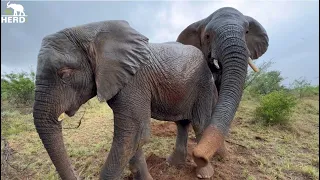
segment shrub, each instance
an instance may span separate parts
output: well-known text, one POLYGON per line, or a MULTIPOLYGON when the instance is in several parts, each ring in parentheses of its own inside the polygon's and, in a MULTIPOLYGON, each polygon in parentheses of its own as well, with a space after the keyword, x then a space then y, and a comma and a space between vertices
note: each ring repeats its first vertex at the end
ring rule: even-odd
POLYGON ((34 97, 35 84, 34 82, 35 78, 35 74, 32 70, 30 73, 23 72, 17 73, 11 73, 2 75, 1 80, 1 98, 10 102, 17 104, 30 105, 33 103, 34 97))
POLYGON ((260 103, 260 105, 256 108, 255 113, 256 119, 262 121, 267 124, 283 124, 287 123, 297 103, 296 98, 292 95, 284 91, 275 91, 266 95, 262 96, 260 103))
POLYGON ((309 93, 308 92, 310 88, 311 85, 309 81, 308 81, 304 78, 300 78, 295 80, 294 81, 291 85, 291 86, 293 90, 293 92, 295 92, 299 97, 300 98, 304 97, 304 96, 309 93))
POLYGON ((262 73, 253 81, 255 82, 251 83, 249 90, 254 93, 264 95, 270 93, 274 91, 278 91, 284 88, 280 85, 280 84, 283 79, 281 76, 279 71, 272 71, 268 72, 262 73))
POLYGON ((311 97, 317 95, 319 95, 319 86, 312 86, 310 82, 304 78, 300 78, 295 80, 294 81, 291 85, 291 87, 294 93, 298 95, 296 96, 299 96, 299 98, 307 97, 311 97))

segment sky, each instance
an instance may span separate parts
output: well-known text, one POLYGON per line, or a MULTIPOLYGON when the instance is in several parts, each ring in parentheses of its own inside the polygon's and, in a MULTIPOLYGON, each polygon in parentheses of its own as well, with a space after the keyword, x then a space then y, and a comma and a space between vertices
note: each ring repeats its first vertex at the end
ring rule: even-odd
MULTIPOLYGON (((37 65, 37 57, 43 37, 56 32, 65 28, 103 20, 126 20, 135 29, 142 34, 149 38, 149 42, 156 43, 175 41, 182 30, 192 23, 205 18, 218 9, 224 7, 232 7, 237 9, 245 15, 251 16, 261 23, 267 31, 269 38, 269 47, 266 53, 254 62, 259 65, 267 61, 272 61, 273 63, 269 70, 274 70, 281 71, 281 75, 285 78, 282 84, 288 86, 296 79, 305 78, 314 85, 319 85, 319 1, 315 0, 272 0, 258 1, 250 0, 193 1, 179 1, 66 1, 11 1, 11 3, 17 3, 24 6, 27 22, 20 24, 1 24, 1 74, 12 72, 35 70, 37 65)), ((4 14, 7 1, 1 1, 1 14, 4 14)))

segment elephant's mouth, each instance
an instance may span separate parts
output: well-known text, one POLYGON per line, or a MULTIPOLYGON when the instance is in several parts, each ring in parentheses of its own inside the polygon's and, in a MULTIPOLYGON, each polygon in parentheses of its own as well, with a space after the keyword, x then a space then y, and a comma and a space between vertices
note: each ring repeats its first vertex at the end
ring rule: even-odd
POLYGON ((66 114, 70 117, 74 116, 77 111, 78 110, 68 110, 70 111, 65 111, 66 114))
POLYGON ((79 104, 75 104, 70 107, 69 109, 65 111, 65 115, 66 114, 70 117, 74 116, 81 106, 82 105, 87 101, 83 101, 87 98, 81 98, 81 102, 79 104))
POLYGON ((222 66, 221 67, 221 62, 219 62, 217 58, 213 56, 212 57, 212 53, 213 52, 209 51, 207 58, 209 63, 212 68, 213 66, 215 70, 218 71, 220 70, 222 66))
POLYGON ((70 109, 66 111, 61 113, 58 119, 60 121, 64 119, 64 114, 67 114, 68 117, 70 117, 74 116, 79 108, 72 108, 74 109, 70 109))
POLYGON ((71 117, 75 115, 76 111, 66 111, 62 113, 61 113, 58 118, 58 121, 61 121, 65 119, 65 115, 66 113, 68 117, 71 117))
MULTIPOLYGON (((213 57, 211 51, 209 51, 208 56, 207 56, 209 64, 215 67, 216 70, 220 70, 222 66, 221 67, 221 62, 215 57, 213 57)), ((249 56, 248 59, 248 63, 250 67, 251 67, 253 71, 258 72, 259 72, 259 68, 256 66, 255 65, 253 62, 253 61, 249 56)))

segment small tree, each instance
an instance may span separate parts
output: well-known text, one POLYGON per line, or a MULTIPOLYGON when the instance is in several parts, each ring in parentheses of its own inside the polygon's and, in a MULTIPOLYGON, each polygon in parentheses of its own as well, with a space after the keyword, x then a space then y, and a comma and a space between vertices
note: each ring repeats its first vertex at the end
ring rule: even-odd
POLYGON ((297 93, 299 97, 300 98, 301 98, 308 94, 307 93, 308 91, 312 91, 310 87, 311 87, 311 83, 304 78, 300 77, 299 79, 294 80, 294 81, 291 85, 292 89, 296 92, 297 92, 297 93))
POLYGON ((264 95, 270 93, 274 91, 277 91, 283 88, 280 84, 280 83, 283 79, 280 74, 280 71, 272 71, 268 72, 265 72, 260 74, 251 85, 250 90, 256 93, 264 95))
POLYGON ((257 120, 261 120, 267 124, 282 124, 287 123, 297 103, 295 97, 288 93, 284 91, 275 91, 266 95, 265 95, 261 98, 260 105, 256 108, 255 113, 257 120))
POLYGON ((32 70, 30 73, 23 72, 17 73, 11 73, 2 75, 1 80, 1 96, 2 98, 14 103, 19 104, 27 105, 32 103, 34 99, 35 81, 35 74, 32 70))
POLYGON ((263 61, 262 65, 258 66, 259 70, 259 72, 254 72, 253 70, 249 70, 246 77, 245 84, 245 88, 249 87, 255 80, 257 78, 263 73, 267 72, 267 69, 274 63, 271 60, 270 61, 264 62, 263 61))

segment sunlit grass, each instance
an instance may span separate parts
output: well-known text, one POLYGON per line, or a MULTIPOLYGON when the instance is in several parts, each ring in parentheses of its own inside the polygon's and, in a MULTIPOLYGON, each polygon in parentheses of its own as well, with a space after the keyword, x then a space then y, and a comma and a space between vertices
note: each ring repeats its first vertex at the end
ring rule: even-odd
MULTIPOLYGON (((253 111, 258 104, 258 100, 253 98, 245 98, 241 103, 232 126, 228 139, 232 141, 245 146, 250 153, 248 159, 241 157, 236 157, 243 168, 242 179, 259 179, 260 175, 264 175, 271 179, 319 179, 319 158, 318 154, 319 146, 319 97, 311 99, 309 98, 302 99, 298 104, 292 117, 293 119, 292 124, 285 126, 265 126, 254 121, 253 111), (259 172, 250 172, 253 161, 259 172)), ((63 127, 76 127, 81 119, 81 124, 79 128, 75 129, 63 129, 64 140, 68 153, 77 172, 85 179, 98 179, 101 168, 111 147, 113 135, 113 117, 112 110, 108 107, 106 103, 100 103, 96 98, 92 98, 89 102, 82 106, 78 113, 73 117, 67 117, 63 122, 63 127)), ((22 178, 37 179, 59 179, 54 167, 36 132, 34 127, 31 113, 24 114, 14 109, 5 109, 1 114, 1 136, 7 140, 14 153, 10 155, 9 162, 23 172, 8 166, 6 170, 8 179, 22 178)), ((147 157, 151 152, 161 157, 166 158, 173 150, 175 141, 175 137, 167 137, 151 136, 150 142, 143 147, 147 157)), ((168 173, 177 173, 173 167, 168 173)), ((2 140, 1 145, 1 149, 3 152, 4 145, 2 140)), ((129 173, 127 168, 125 174, 129 173)))

